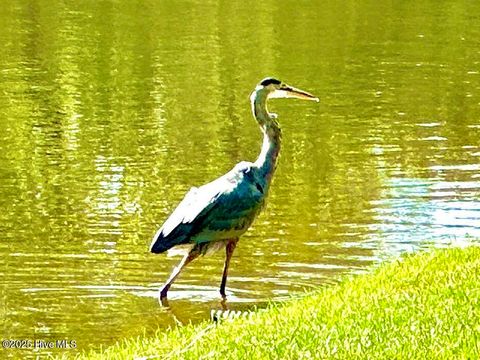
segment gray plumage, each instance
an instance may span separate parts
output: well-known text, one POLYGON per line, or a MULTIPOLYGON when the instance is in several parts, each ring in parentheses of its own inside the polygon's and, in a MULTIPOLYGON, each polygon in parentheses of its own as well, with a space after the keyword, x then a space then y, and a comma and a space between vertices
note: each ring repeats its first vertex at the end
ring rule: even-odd
POLYGON ((197 188, 191 188, 177 207, 154 236, 150 249, 154 253, 161 253, 180 245, 190 245, 190 249, 181 262, 174 270, 166 283, 160 291, 160 301, 165 305, 167 293, 173 282, 186 265, 200 255, 207 253, 210 249, 225 246, 226 250, 226 258, 220 291, 221 295, 225 299, 225 289, 230 259, 240 236, 248 229, 265 203, 273 174, 275 170, 281 143, 281 131, 276 119, 276 115, 268 112, 266 104, 269 98, 292 97, 319 101, 313 95, 287 85, 274 78, 266 78, 259 83, 250 97, 253 114, 259 125, 264 135, 262 148, 260 154, 255 162, 241 162, 225 175, 209 183, 197 188))
POLYGON ((265 202, 265 186, 258 169, 253 163, 241 162, 234 167, 231 171, 219 178, 207 184, 197 188, 191 188, 184 198, 156 234, 150 250, 155 253, 160 253, 178 245, 192 244, 202 246, 202 253, 206 252, 209 245, 217 241, 240 237, 248 228, 265 202))

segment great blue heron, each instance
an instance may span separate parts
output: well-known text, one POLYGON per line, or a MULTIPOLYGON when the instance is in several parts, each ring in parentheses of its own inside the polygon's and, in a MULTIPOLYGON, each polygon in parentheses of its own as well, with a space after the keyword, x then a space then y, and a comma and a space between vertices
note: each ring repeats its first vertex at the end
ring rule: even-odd
POLYGON ((276 115, 268 112, 266 103, 269 98, 296 98, 319 101, 314 95, 292 87, 274 78, 266 78, 260 82, 250 96, 252 111, 264 135, 261 151, 255 162, 240 162, 229 172, 213 181, 198 188, 192 187, 154 237, 149 250, 153 253, 161 253, 179 245, 188 245, 187 253, 171 274, 165 285, 161 288, 159 297, 162 304, 166 299, 169 288, 185 266, 200 255, 225 247, 226 257, 220 289, 221 296, 225 301, 226 297, 225 289, 230 260, 240 236, 247 230, 265 203, 276 165, 281 143, 281 132, 276 115))

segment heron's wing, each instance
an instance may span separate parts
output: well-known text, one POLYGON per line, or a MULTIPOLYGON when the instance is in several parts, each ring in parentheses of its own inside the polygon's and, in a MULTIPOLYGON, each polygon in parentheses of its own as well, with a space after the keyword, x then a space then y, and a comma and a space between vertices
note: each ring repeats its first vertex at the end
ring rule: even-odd
POLYGON ((160 253, 165 251, 174 246, 189 243, 190 235, 201 220, 201 213, 208 213, 211 208, 215 205, 215 199, 219 196, 221 192, 213 187, 205 185, 199 188, 191 188, 177 207, 154 236, 150 249, 153 253, 160 253))
POLYGON ((225 239, 237 238, 243 234, 251 224, 261 208, 264 200, 264 194, 246 177, 237 183, 232 191, 222 192, 215 200, 215 206, 213 206, 203 215, 201 224, 196 232, 192 234, 192 240, 196 243, 201 243, 225 239))
POLYGON ((241 163, 225 175, 199 188, 192 188, 187 194, 154 237, 151 247, 151 251, 157 253, 165 251, 176 245, 185 244, 193 241, 197 243, 212 241, 238 236, 246 230, 253 220, 263 202, 264 195, 256 186, 249 166, 241 163))

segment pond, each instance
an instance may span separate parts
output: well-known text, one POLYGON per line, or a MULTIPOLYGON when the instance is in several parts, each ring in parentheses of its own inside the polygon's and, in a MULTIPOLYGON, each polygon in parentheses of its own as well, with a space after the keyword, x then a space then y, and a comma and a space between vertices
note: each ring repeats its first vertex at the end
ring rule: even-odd
POLYGON ((228 171, 240 160, 254 161, 259 154, 262 136, 250 110, 249 96, 258 81, 272 75, 320 97, 320 103, 272 99, 270 109, 278 114, 283 133, 282 151, 266 208, 240 242, 232 260, 228 287, 229 307, 237 311, 296 296, 348 274, 366 271, 381 262, 421 248, 467 244, 480 237, 480 4, 475 2, 418 2, 332 1, 195 2, 185 1, 89 1, 75 2, 28 0, 2 3, 0 19, 0 225, 1 229, 0 258, 3 339, 76 340, 77 350, 4 351, 5 356, 35 356, 39 353, 73 351, 109 345, 122 338, 154 333, 156 329, 207 319, 211 310, 220 308, 218 291, 225 253, 198 259, 187 268, 169 292, 171 311, 158 306, 157 291, 180 258, 148 253, 151 238, 191 186, 203 185, 228 171))

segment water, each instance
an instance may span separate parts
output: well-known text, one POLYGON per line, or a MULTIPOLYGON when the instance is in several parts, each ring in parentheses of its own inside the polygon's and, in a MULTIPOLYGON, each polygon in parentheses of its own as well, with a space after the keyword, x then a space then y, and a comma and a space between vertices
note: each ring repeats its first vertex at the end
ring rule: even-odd
POLYGON ((69 352, 108 345, 122 338, 154 333, 156 329, 208 318, 210 310, 220 308, 218 292, 224 253, 195 261, 170 290, 171 312, 157 306, 157 290, 179 259, 147 253, 151 237, 191 186, 198 186, 220 176, 241 160, 254 160, 260 151, 261 135, 250 113, 248 98, 257 81, 270 74, 321 97, 320 104, 290 100, 272 101, 270 108, 278 114, 283 131, 283 149, 267 207, 240 242, 233 259, 228 286, 230 308, 237 310, 260 306, 271 300, 282 300, 404 253, 427 247, 467 244, 480 236, 480 5, 471 2, 433 4, 427 1, 380 4, 376 2, 228 2, 84 1, 75 3, 26 1, 2 3, 0 19, 0 191, 2 337, 17 339, 76 339, 77 350, 4 351, 5 355, 23 357, 52 352, 69 352))

